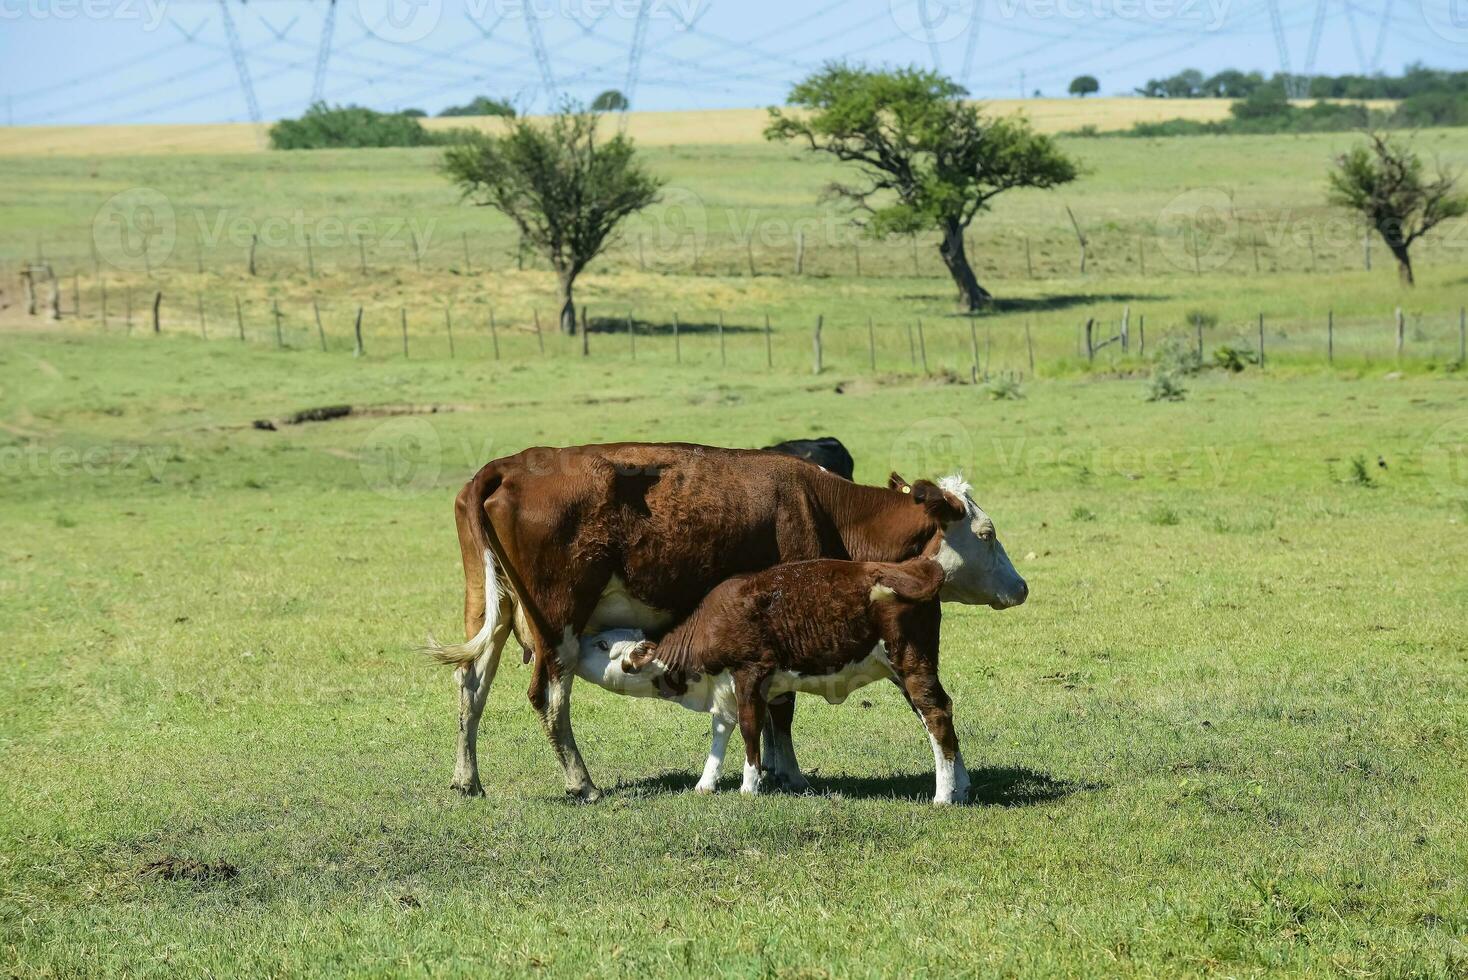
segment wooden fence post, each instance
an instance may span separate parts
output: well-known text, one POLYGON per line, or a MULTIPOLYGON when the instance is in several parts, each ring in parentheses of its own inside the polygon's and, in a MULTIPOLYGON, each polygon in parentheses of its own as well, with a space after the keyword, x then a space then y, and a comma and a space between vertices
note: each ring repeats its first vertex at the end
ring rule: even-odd
POLYGON ((909 322, 906 326, 909 342, 910 364, 911 368, 915 370, 917 367, 917 358, 913 327, 909 322))
POLYGON ((975 321, 974 317, 971 313, 968 317, 970 329, 971 378, 971 383, 977 383, 979 374, 979 363, 975 321))
POLYGON ((37 314, 37 297, 34 279, 35 274, 32 267, 28 265, 21 270, 21 278, 24 288, 25 301, 27 314, 33 316, 37 314))
POLYGON ((1258 316, 1258 340, 1259 346, 1258 363, 1261 370, 1265 367, 1266 356, 1265 349, 1265 324, 1264 315, 1261 311, 1258 316))
POLYGON ((493 356, 496 361, 500 360, 501 355, 498 341, 497 326, 494 310, 491 307, 488 314, 490 331, 492 342, 493 356))
POLYGON ((238 295, 234 295, 234 303, 236 310, 236 315, 238 335, 238 339, 243 342, 245 339, 245 333, 243 323, 241 304, 238 295))
POLYGON ((1191 232, 1193 247, 1193 254, 1195 269, 1195 275, 1201 275, 1200 252, 1197 230, 1196 220, 1191 227, 1191 232))
POLYGON ((797 231, 796 240, 796 246, 794 264, 794 275, 799 276, 803 275, 804 241, 804 231, 797 231))
POLYGON ((453 359, 455 355, 454 345, 452 332, 451 309, 448 305, 444 307, 444 316, 447 342, 449 351, 450 358, 453 359))
POLYGON ((314 278, 316 273, 314 262, 314 256, 310 234, 305 235, 305 246, 308 263, 308 278, 314 278))
POLYGON ((1333 309, 1328 311, 1327 326, 1327 345, 1328 363, 1333 365, 1334 355, 1334 334, 1333 309))
POLYGON ((415 230, 410 229, 410 238, 414 255, 416 271, 421 272, 421 254, 415 230))
POLYGON ((272 300, 272 309, 278 348, 284 348, 282 325, 282 315, 279 309, 278 300, 272 300))
POLYGON ((1070 207, 1066 204, 1066 210, 1070 219, 1080 247, 1080 263, 1079 274, 1084 275, 1086 270, 1087 254, 1087 239, 1082 230, 1070 207))
POLYGON ((126 332, 130 335, 133 323, 132 316, 132 304, 131 287, 125 288, 125 320, 126 332))
POLYGON ((461 232, 461 236, 463 248, 465 265, 465 275, 472 275, 472 265, 467 236, 467 232, 461 232))
POLYGON ((925 339, 922 321, 920 317, 917 321, 917 337, 922 369, 925 376, 929 373, 926 351, 925 339))
POLYGON ((318 299, 313 296, 313 312, 316 325, 318 329, 318 336, 322 352, 327 352, 327 344, 320 312, 318 299))
POLYGON ((818 314, 818 316, 813 335, 813 373, 817 375, 821 374, 823 369, 822 358, 822 344, 823 314, 818 314))
POLYGON ((1405 320, 1403 311, 1401 307, 1397 307, 1395 311, 1395 348, 1396 356, 1399 360, 1403 354, 1405 339, 1405 320))
POLYGON ((152 318, 153 332, 157 334, 161 333, 161 323, 160 312, 162 297, 163 295, 161 291, 156 291, 152 307, 152 318))
POLYGON ((534 328, 538 346, 539 352, 543 357, 545 351, 542 330, 537 308, 533 313, 534 328))
POLYGON ((360 304, 356 313, 354 328, 354 358, 362 358, 365 354, 365 350, 362 335, 362 328, 363 308, 360 304))
POLYGON ((1129 352, 1130 314, 1130 306, 1125 304, 1121 320, 1120 337, 1121 349, 1123 353, 1129 352))
POLYGON ((400 307, 400 320, 402 340, 403 355, 405 359, 409 356, 408 349, 408 326, 405 308, 400 307))
POLYGON ((1204 325, 1202 320, 1198 319, 1195 323, 1197 338, 1197 354, 1200 359, 1203 357, 1204 349, 1204 325))
POLYGON ((767 312, 764 317, 765 323, 765 342, 767 357, 767 367, 773 368, 772 339, 772 332, 769 314, 767 312))
POLYGON ((1140 314, 1138 319, 1139 337, 1139 357, 1145 359, 1145 314, 1140 314))
POLYGON ((1095 351, 1093 335, 1094 327, 1094 318, 1088 318, 1084 325, 1084 336, 1085 350, 1088 362, 1093 362, 1095 351))
POLYGON ((248 255, 248 274, 253 277, 257 274, 256 259, 256 250, 258 243, 258 235, 252 234, 248 255))
POLYGON ((725 330, 724 315, 721 309, 718 314, 717 325, 717 332, 718 336, 721 367, 726 365, 725 330))
POLYGON ((876 362, 875 339, 873 320, 869 315, 868 322, 869 355, 871 370, 876 373, 876 362))
POLYGON ((1033 344, 1031 332, 1031 326, 1028 318, 1025 322, 1025 333, 1028 355, 1028 360, 1031 376, 1035 375, 1035 361, 1033 344))
POLYGON ((583 303, 581 311, 581 352, 583 357, 589 356, 589 317, 588 306, 583 303))
POLYGON ((74 271, 72 287, 72 311, 74 316, 80 318, 81 314, 80 292, 79 281, 79 272, 74 271))
POLYGON ((1031 251, 1031 243, 1030 239, 1027 235, 1024 240, 1025 246, 1025 253, 1027 274, 1027 278, 1034 279, 1034 274, 1031 251))
POLYGON ((629 310, 626 317, 627 328, 629 339, 629 347, 631 359, 636 361, 636 348, 635 325, 633 317, 629 310))
POLYGON ((197 304, 198 320, 202 339, 207 339, 207 333, 204 302, 202 292, 197 293, 197 304))
POLYGON ((50 270, 49 293, 50 319, 57 321, 62 319, 60 291, 59 281, 54 270, 50 270))
POLYGON ((681 364, 681 355, 680 326, 677 311, 673 311, 673 336, 675 347, 675 362, 681 364))

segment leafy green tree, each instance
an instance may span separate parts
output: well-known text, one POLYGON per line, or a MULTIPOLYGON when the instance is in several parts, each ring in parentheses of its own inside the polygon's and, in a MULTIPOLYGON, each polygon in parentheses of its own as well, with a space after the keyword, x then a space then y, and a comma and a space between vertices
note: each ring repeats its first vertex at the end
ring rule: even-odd
POLYGON ((1369 133, 1367 142, 1338 157, 1329 176, 1330 203, 1356 211, 1379 233, 1397 261, 1401 283, 1408 287, 1415 283, 1410 257, 1410 246, 1444 221, 1468 214, 1468 197, 1457 191, 1458 175, 1439 167, 1433 180, 1425 177, 1422 161, 1412 149, 1379 133, 1369 133))
POLYGON ((1092 75, 1081 75, 1073 79, 1069 86, 1068 91, 1070 95, 1081 97, 1098 92, 1100 88, 1098 80, 1092 75))
POLYGON ((827 153, 856 166, 859 182, 833 184, 828 191, 863 215, 861 222, 872 235, 909 234, 935 227, 941 234, 939 251, 956 285, 963 308, 973 312, 992 298, 976 279, 965 251, 964 231, 979 213, 988 209, 994 197, 1012 188, 1051 188, 1075 179, 1078 168, 1049 137, 1035 133, 1023 117, 989 118, 963 99, 965 89, 935 72, 914 68, 884 71, 834 62, 793 87, 787 102, 796 112, 771 108, 766 138, 804 143, 810 151, 827 153))
POLYGON ((610 89, 599 93, 591 103, 591 109, 598 112, 621 111, 628 109, 629 103, 625 95, 616 89, 610 89))
POLYGON ((447 107, 439 113, 439 117, 478 116, 495 116, 512 118, 517 115, 515 108, 506 101, 493 98, 488 96, 480 95, 464 105, 447 107))
POLYGON ((281 120, 272 126, 269 132, 272 148, 285 150, 345 147, 394 147, 431 145, 438 141, 434 134, 427 132, 416 118, 400 113, 383 113, 357 106, 332 106, 319 102, 314 104, 298 119, 281 120))
POLYGON ((544 125, 516 119, 503 136, 470 131, 461 134, 461 142, 444 151, 440 170, 458 185, 466 198, 504 213, 518 228, 523 242, 543 255, 558 275, 561 329, 568 334, 575 333, 576 319, 573 291, 576 278, 607 244, 621 221, 656 201, 662 181, 648 173, 636 156, 631 140, 620 134, 606 141, 597 141, 597 116, 569 106, 544 125))

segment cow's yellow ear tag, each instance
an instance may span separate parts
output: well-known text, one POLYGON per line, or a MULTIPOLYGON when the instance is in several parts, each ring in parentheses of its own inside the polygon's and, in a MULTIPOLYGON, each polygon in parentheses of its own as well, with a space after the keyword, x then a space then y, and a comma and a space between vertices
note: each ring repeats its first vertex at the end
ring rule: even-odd
POLYGON ((903 486, 901 489, 904 494, 911 494, 911 486, 903 486))

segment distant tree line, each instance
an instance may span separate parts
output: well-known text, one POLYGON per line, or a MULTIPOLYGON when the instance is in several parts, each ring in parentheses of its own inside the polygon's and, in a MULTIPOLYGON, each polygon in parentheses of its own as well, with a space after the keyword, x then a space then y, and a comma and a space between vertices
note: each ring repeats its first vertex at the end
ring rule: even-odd
POLYGON ((1247 98, 1262 89, 1271 89, 1283 94, 1291 81, 1299 82, 1305 97, 1313 99, 1402 100, 1426 94, 1445 93, 1468 96, 1468 71, 1449 71, 1429 68, 1418 62, 1406 68, 1401 76, 1374 75, 1298 76, 1275 73, 1267 77, 1261 73, 1227 69, 1209 76, 1195 69, 1188 69, 1168 77, 1151 80, 1135 90, 1139 95, 1155 98, 1247 98))

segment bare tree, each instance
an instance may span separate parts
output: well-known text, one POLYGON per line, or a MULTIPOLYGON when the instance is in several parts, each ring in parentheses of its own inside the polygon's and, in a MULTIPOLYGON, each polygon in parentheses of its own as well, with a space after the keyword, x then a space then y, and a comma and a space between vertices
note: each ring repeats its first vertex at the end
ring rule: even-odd
POLYGON ((1407 287, 1415 284, 1410 255, 1410 246, 1442 222, 1468 213, 1468 198, 1457 192, 1458 175, 1439 166, 1434 179, 1425 179, 1422 161, 1412 149, 1381 133, 1367 133, 1369 142, 1339 156, 1329 177, 1331 203, 1357 211, 1376 229, 1397 261, 1401 283, 1407 287))
POLYGON ((561 330, 569 335, 577 332, 573 289, 576 278, 603 249, 621 220, 657 201, 661 180, 648 173, 636 158, 631 140, 621 134, 603 142, 596 141, 597 116, 568 107, 544 125, 521 119, 510 122, 508 132, 499 136, 471 131, 444 153, 440 169, 475 203, 494 208, 509 217, 519 229, 523 246, 541 252, 558 275, 561 330))

